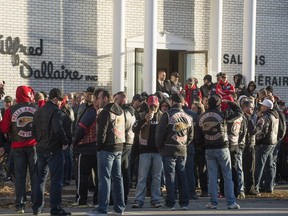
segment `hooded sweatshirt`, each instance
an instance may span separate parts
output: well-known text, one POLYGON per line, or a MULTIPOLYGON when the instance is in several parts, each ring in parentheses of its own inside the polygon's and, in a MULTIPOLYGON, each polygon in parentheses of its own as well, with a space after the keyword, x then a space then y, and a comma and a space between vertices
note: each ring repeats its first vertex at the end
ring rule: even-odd
POLYGON ((254 97, 255 92, 256 88, 256 83, 254 81, 250 81, 248 84, 248 86, 245 92, 245 94, 247 97, 252 96, 254 97), (252 90, 251 88, 250 90, 250 86, 253 86, 252 90))
POLYGON ((105 150, 103 151, 113 152, 122 151, 123 149, 123 144, 125 141, 125 118, 124 113, 120 106, 116 103, 110 103, 106 105, 100 113, 97 119, 97 126, 98 124, 97 133, 97 147, 98 151, 105 150))
POLYGON ((233 78, 234 80, 235 85, 235 89, 237 96, 238 99, 240 96, 245 94, 245 85, 243 83, 243 78, 242 74, 236 74, 236 76, 235 74, 233 78), (236 79, 237 77, 237 81, 236 79))
POLYGON ((32 125, 34 114, 36 110, 36 106, 34 104, 34 92, 32 88, 28 86, 19 86, 16 91, 16 100, 17 104, 13 105, 6 110, 3 118, 2 125, 2 133, 11 133, 11 148, 19 148, 29 146, 36 146, 36 141, 32 134, 32 125))

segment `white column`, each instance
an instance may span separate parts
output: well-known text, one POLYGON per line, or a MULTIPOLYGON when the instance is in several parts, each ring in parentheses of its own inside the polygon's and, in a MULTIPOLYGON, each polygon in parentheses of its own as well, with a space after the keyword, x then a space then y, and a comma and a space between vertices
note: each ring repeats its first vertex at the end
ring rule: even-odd
POLYGON ((119 91, 124 91, 124 76, 125 44, 125 0, 113 0, 113 34, 112 67, 112 94, 114 94, 119 91))
POLYGON ((157 47, 156 49, 157 41, 157 0, 145 0, 145 9, 144 32, 144 66, 143 83, 144 89, 142 89, 148 93, 148 94, 155 93, 156 89, 156 79, 157 75, 156 73, 157 47))
POLYGON ((222 56, 222 17, 223 1, 221 0, 211 0, 210 19, 210 47, 209 45, 210 56, 211 74, 213 78, 213 82, 215 82, 217 78, 215 78, 217 73, 221 72, 222 56))
POLYGON ((255 74, 255 53, 256 31, 256 0, 244 0, 244 11, 243 32, 243 55, 242 74, 244 77, 245 84, 248 84, 248 82, 254 80, 255 74))

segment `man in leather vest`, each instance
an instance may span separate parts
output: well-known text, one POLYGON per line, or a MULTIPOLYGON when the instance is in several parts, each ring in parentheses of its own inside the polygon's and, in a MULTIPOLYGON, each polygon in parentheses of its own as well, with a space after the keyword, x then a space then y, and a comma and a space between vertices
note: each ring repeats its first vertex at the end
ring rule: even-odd
POLYGON ((37 150, 37 169, 38 185, 37 202, 34 211, 34 215, 41 213, 44 203, 45 182, 49 171, 51 176, 50 197, 50 215, 71 215, 71 213, 64 210, 61 205, 62 201, 63 176, 64 172, 64 157, 63 150, 66 150, 68 146, 68 142, 62 121, 62 112, 60 109, 64 96, 61 90, 57 88, 50 89, 48 101, 39 109, 35 113, 33 121, 33 133, 37 141, 36 152, 37 150))
POLYGON ((122 170, 124 189, 124 194, 125 204, 127 204, 128 197, 131 181, 130 169, 129 162, 130 154, 134 139, 134 132, 132 131, 132 127, 136 120, 135 113, 136 112, 132 104, 128 104, 127 102, 127 98, 126 94, 122 91, 121 91, 115 94, 114 101, 120 105, 124 112, 125 118, 125 143, 123 144, 122 159, 122 167, 121 165, 122 170))
POLYGON ((236 113, 240 113, 240 109, 235 103, 229 102, 231 108, 231 112, 227 111, 224 113, 220 111, 221 100, 218 95, 212 95, 208 100, 208 110, 200 116, 199 123, 200 129, 202 129, 198 132, 202 134, 199 136, 204 138, 205 148, 205 157, 206 157, 209 181, 208 186, 208 191, 210 195, 210 201, 206 207, 212 209, 218 209, 218 186, 217 182, 218 178, 218 166, 221 170, 224 178, 224 188, 226 201, 229 209, 239 209, 240 207, 236 202, 233 187, 234 187, 232 179, 231 161, 229 149, 229 144, 227 130, 226 119, 235 114, 236 113))
POLYGON ((151 197, 150 202, 152 207, 157 208, 161 207, 162 205, 160 201, 161 195, 160 189, 161 185, 162 159, 156 145, 155 138, 156 128, 161 117, 162 113, 159 109, 159 101, 158 97, 154 94, 148 96, 147 103, 148 107, 140 113, 140 117, 133 126, 133 131, 137 134, 139 139, 139 143, 138 147, 139 153, 138 179, 135 194, 135 200, 133 204, 132 203, 132 208, 141 208, 144 204, 145 198, 146 184, 149 179, 148 176, 151 171, 151 197))
POLYGON ((72 143, 74 150, 75 159, 77 168, 76 175, 76 183, 77 191, 75 207, 83 207, 87 206, 88 190, 88 181, 91 175, 95 184, 93 198, 93 204, 96 205, 97 203, 98 191, 97 168, 97 154, 96 141, 97 137, 96 132, 96 110, 93 104, 93 100, 97 98, 94 93, 95 89, 94 87, 88 87, 86 93, 86 107, 81 116, 78 123, 75 128, 74 134, 72 139, 72 143), (93 169, 94 175, 91 174, 93 169))
POLYGON ((270 188, 265 188, 266 192, 273 193, 273 152, 277 143, 278 143, 277 137, 278 133, 279 117, 278 113, 273 107, 273 103, 270 99, 265 99, 261 102, 259 102, 260 106, 260 116, 257 121, 257 125, 260 126, 259 131, 256 135, 255 156, 255 170, 254 174, 255 182, 255 191, 259 194, 261 180, 264 168, 265 166, 266 172, 265 185, 270 188))
POLYGON ((87 213, 89 215, 107 214, 109 200, 111 187, 111 179, 112 181, 112 189, 114 204, 114 210, 116 214, 122 214, 125 209, 123 181, 121 169, 121 160, 123 147, 123 143, 125 143, 125 120, 124 113, 120 106, 116 103, 111 103, 110 93, 106 90, 102 89, 98 94, 97 99, 97 103, 102 110, 97 117, 97 158, 98 180, 98 207, 87 213))
POLYGON ((165 200, 166 206, 172 210, 175 210, 176 199, 175 194, 175 177, 178 176, 178 185, 177 185, 179 192, 179 203, 181 210, 187 210, 189 203, 189 196, 188 189, 185 166, 186 162, 187 154, 187 145, 191 143, 193 138, 193 118, 185 112, 184 112, 182 108, 182 104, 184 104, 184 99, 182 95, 178 93, 175 93, 171 95, 172 105, 169 111, 164 113, 161 118, 156 131, 156 143, 160 153, 162 157, 165 176, 166 184, 167 196, 165 200))
POLYGON ((10 135, 11 139, 11 146, 13 150, 14 160, 15 178, 15 182, 16 198, 15 205, 17 213, 24 213, 26 200, 26 179, 27 167, 29 167, 30 176, 31 182, 32 195, 31 199, 33 204, 36 200, 35 193, 35 189, 37 177, 36 168, 36 159, 37 161, 36 151, 35 147, 37 143, 32 133, 32 123, 34 115, 36 108, 34 104, 34 92, 32 88, 28 86, 18 86, 16 92, 16 104, 9 107, 5 112, 2 123, 2 132, 10 135))

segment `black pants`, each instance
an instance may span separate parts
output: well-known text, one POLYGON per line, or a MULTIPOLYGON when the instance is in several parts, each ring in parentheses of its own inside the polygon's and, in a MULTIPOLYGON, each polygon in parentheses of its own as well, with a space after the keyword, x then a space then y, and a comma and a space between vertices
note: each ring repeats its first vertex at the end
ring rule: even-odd
POLYGON ((124 199, 126 204, 127 204, 128 196, 130 188, 131 182, 131 178, 129 162, 131 149, 131 145, 124 144, 122 154, 122 158, 121 169, 123 178, 124 194, 124 199))
POLYGON ((77 167, 75 167, 76 169, 76 174, 77 178, 76 183, 77 190, 76 201, 79 205, 83 205, 87 204, 88 193, 89 187, 89 179, 92 175, 93 182, 95 186, 94 188, 93 203, 95 205, 97 204, 98 188, 97 167, 97 158, 96 153, 95 151, 95 155, 86 155, 80 154, 76 156, 76 161, 77 167), (93 176, 92 173, 92 169, 93 171, 93 176))
POLYGON ((199 179, 200 183, 201 192, 204 193, 208 193, 208 180, 207 165, 205 157, 205 149, 196 149, 195 147, 195 160, 196 166, 195 170, 198 170, 199 179))
POLYGON ((243 167, 244 179, 244 183, 245 193, 249 194, 250 191, 255 182, 254 178, 255 164, 255 151, 254 146, 248 146, 244 148, 242 163, 243 167))

